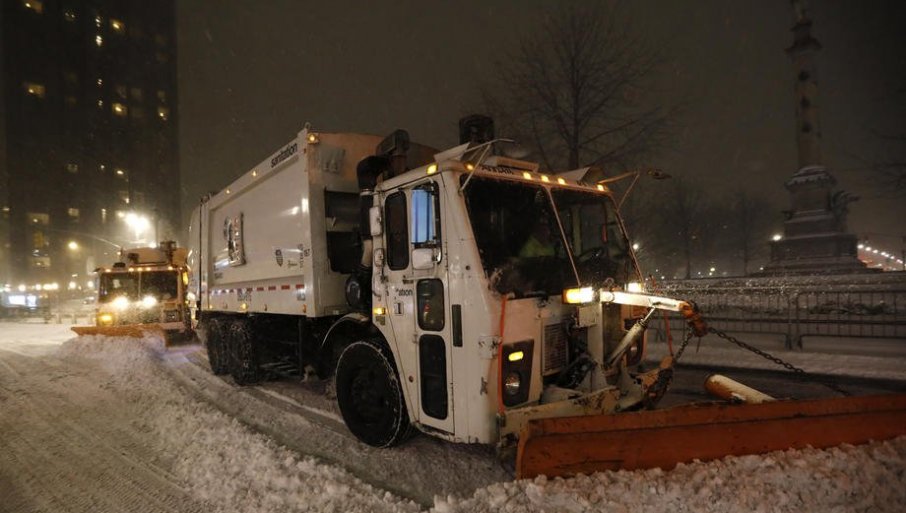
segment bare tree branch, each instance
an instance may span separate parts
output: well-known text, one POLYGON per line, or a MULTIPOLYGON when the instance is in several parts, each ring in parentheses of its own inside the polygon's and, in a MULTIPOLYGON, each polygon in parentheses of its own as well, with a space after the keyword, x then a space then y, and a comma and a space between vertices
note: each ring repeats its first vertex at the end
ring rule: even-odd
POLYGON ((573 2, 556 8, 524 37, 515 51, 497 63, 497 73, 484 88, 486 106, 502 128, 513 136, 532 143, 535 153, 549 166, 577 168, 583 165, 627 165, 659 148, 669 125, 667 117, 676 115, 676 109, 645 106, 646 81, 659 65, 658 56, 625 30, 626 23, 615 11, 605 5, 583 6, 573 2))

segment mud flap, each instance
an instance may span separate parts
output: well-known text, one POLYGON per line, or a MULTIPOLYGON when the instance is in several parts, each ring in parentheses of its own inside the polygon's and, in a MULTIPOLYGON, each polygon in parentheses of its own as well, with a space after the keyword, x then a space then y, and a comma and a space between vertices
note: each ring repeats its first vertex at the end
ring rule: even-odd
POLYGON ((520 435, 516 466, 517 478, 531 478, 542 474, 549 477, 585 474, 606 470, 656 468, 670 469, 678 464, 698 460, 710 460, 732 455, 761 454, 777 450, 830 447, 846 443, 854 445, 906 435, 906 394, 776 402, 741 405, 714 403, 681 406, 663 410, 633 412, 581 417, 548 418, 529 421, 520 435))

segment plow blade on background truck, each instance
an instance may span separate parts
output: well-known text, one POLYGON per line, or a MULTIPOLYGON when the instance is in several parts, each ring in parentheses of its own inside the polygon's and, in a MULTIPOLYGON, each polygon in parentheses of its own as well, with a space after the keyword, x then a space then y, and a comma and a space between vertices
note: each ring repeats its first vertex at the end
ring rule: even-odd
POLYGON ((906 435, 906 394, 781 401, 754 404, 704 403, 651 411, 627 412, 608 415, 531 420, 520 435, 516 466, 517 478, 569 476, 607 470, 656 468, 671 469, 680 463, 718 459, 723 457, 766 453, 785 449, 826 448, 844 444, 859 444, 906 435))
POLYGON ((101 326, 75 326, 70 329, 81 336, 93 336, 126 337, 132 337, 141 338, 147 335, 158 335, 166 340, 165 330, 158 326, 153 324, 137 324, 133 325, 101 326))
POLYGON ((194 341, 192 332, 167 329, 159 324, 151 323, 145 324, 122 325, 108 326, 75 326, 70 329, 80 336, 97 336, 142 338, 146 336, 156 336, 162 339, 167 347, 171 347, 188 344, 194 341))

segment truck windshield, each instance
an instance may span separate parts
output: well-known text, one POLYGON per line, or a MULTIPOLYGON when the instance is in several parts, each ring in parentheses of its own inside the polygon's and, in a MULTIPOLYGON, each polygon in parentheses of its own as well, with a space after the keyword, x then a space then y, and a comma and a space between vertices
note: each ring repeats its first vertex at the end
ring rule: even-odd
POLYGON ((166 300, 176 298, 178 293, 178 273, 175 271, 147 271, 140 274, 141 286, 141 298, 150 295, 159 300, 166 300))
POLYGON ((492 179, 474 176, 465 192, 465 198, 471 224, 484 269, 497 291, 504 294, 514 293, 516 297, 543 296, 560 294, 564 288, 576 286, 576 278, 569 260, 568 254, 559 231, 548 194, 540 185, 492 179))
POLYGON ((113 273, 101 274, 99 278, 98 297, 98 301, 102 303, 109 302, 122 295, 128 299, 138 299, 138 273, 121 273, 113 273))
POLYGON ((564 189, 551 189, 551 195, 556 205, 566 239, 575 261, 580 281, 584 285, 598 285, 608 278, 612 278, 617 284, 625 284, 630 278, 632 266, 627 239, 620 223, 611 197, 584 191, 564 189))
POLYGON ((611 277, 618 283, 624 283, 629 275, 631 266, 626 240, 610 197, 588 192, 555 188, 550 196, 540 184, 524 183, 474 176, 464 193, 467 208, 483 267, 496 290, 503 294, 513 293, 517 297, 560 295, 564 288, 598 284, 611 277), (553 210, 555 204, 563 227, 562 234, 553 210), (570 252, 575 258, 577 277, 570 260, 570 252))
POLYGON ((98 301, 102 303, 113 301, 117 297, 123 296, 130 300, 138 300, 150 295, 159 300, 164 300, 176 298, 178 293, 178 280, 179 276, 176 271, 146 271, 144 272, 112 273, 102 274, 99 279, 98 301))

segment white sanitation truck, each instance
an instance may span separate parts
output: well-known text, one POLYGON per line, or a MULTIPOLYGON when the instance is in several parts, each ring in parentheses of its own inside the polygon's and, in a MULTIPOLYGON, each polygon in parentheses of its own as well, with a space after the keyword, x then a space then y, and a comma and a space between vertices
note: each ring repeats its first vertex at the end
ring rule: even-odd
POLYGON ((197 298, 193 313, 214 374, 231 374, 238 384, 252 384, 271 374, 315 368, 322 379, 334 378, 338 405, 348 429, 361 440, 376 447, 400 443, 412 427, 453 442, 496 443, 514 440, 531 419, 592 415, 640 408, 657 402, 672 378, 672 359, 646 373, 633 372, 644 348, 644 325, 656 308, 695 315, 687 303, 640 293, 640 274, 610 191, 604 184, 581 182, 582 171, 559 175, 540 171, 538 164, 504 156, 507 141, 469 142, 440 153, 409 141, 403 130, 385 138, 360 134, 317 132, 309 128, 218 193, 205 197, 191 217, 190 289, 197 298))

